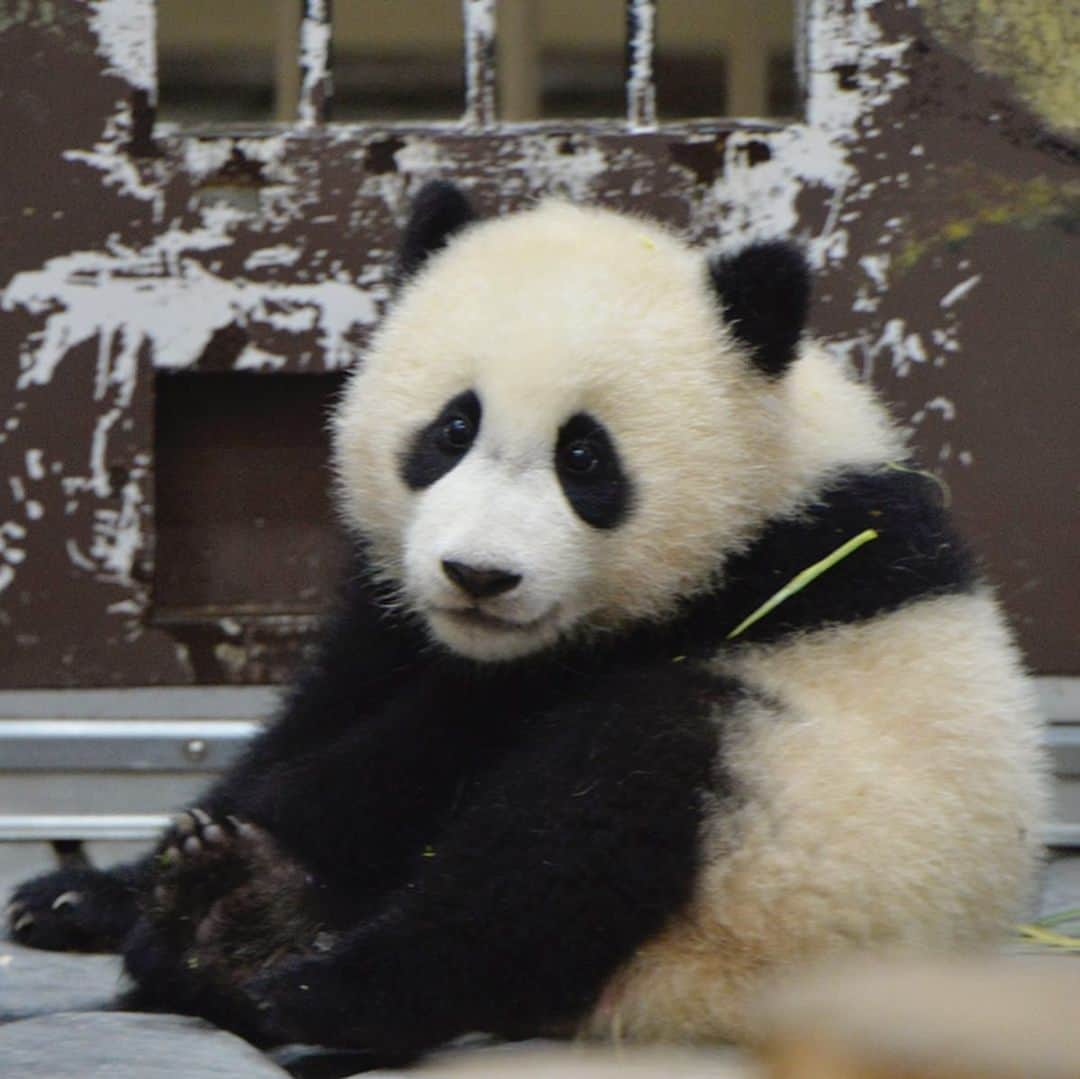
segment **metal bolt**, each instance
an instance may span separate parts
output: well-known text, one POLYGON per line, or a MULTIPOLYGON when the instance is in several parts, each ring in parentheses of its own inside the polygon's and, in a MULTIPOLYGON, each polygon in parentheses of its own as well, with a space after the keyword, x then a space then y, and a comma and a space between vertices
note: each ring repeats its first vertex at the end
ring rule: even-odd
POLYGON ((207 743, 202 739, 195 738, 188 741, 185 746, 185 753, 189 760, 193 762, 201 762, 205 757, 207 753, 207 743))

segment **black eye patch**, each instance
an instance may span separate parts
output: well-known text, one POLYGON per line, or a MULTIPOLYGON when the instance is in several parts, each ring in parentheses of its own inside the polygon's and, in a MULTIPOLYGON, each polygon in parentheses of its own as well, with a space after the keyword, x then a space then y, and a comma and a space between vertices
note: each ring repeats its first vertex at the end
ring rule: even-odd
POLYGON ((555 453, 556 473, 565 496, 576 514, 589 525, 599 529, 611 529, 620 524, 630 510, 632 501, 632 486, 622 467, 611 436, 600 422, 587 413, 577 413, 565 422, 559 430, 555 453))
POLYGON ((401 460, 401 476, 408 487, 414 490, 422 489, 432 484, 452 470, 469 451, 479 431, 482 411, 480 400, 474 391, 469 390, 451 399, 434 419, 415 434, 401 460))

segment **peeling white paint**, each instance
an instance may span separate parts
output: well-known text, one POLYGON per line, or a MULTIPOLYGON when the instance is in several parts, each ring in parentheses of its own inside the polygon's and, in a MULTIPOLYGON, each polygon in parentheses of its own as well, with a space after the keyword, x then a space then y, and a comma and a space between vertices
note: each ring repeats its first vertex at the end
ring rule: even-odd
POLYGON ((398 171, 422 178, 450 168, 452 162, 443 145, 435 139, 418 137, 408 139, 404 145, 394 153, 394 161, 398 171))
POLYGON ((274 246, 260 249, 249 255, 245 261, 244 266, 247 271, 282 266, 286 267, 295 265, 301 257, 302 251, 295 246, 286 244, 279 244, 274 246))
POLYGON ((150 95, 152 100, 156 99, 157 78, 156 65, 156 21, 154 0, 91 0, 90 24, 98 39, 97 54, 106 60, 106 71, 122 78, 134 87, 144 90, 150 95))
POLYGON ((109 614, 131 615, 138 616, 144 613, 143 605, 136 601, 128 599, 109 604, 106 609, 109 614))
POLYGON ((596 144, 583 144, 572 154, 561 153, 557 142, 546 137, 524 138, 518 143, 508 145, 500 154, 500 164, 527 179, 530 186, 539 186, 546 194, 586 202, 596 199, 598 181, 608 174, 612 164, 596 144))
POLYGON ((628 127, 630 131, 637 132, 655 129, 657 120, 656 103, 656 91, 653 75, 653 58, 655 43, 655 0, 631 0, 633 33, 628 43, 630 62, 627 75, 628 127))
POLYGON ((232 215, 224 211, 204 217, 211 224, 191 232, 172 227, 146 248, 137 249, 116 245, 108 252, 78 252, 50 259, 42 269, 17 274, 0 296, 0 309, 22 309, 44 318, 44 326, 24 343, 17 387, 48 384, 61 362, 76 346, 98 339, 103 384, 120 388, 124 400, 131 400, 139 357, 145 348, 154 367, 176 370, 196 363, 215 332, 234 324, 249 330, 262 325, 279 332, 315 332, 329 368, 346 367, 356 355, 348 336, 355 324, 372 325, 377 318, 376 301, 365 291, 340 281, 294 284, 223 278, 208 271, 194 256, 232 242, 227 227, 232 215))
POLYGON ((136 555, 142 544, 141 512, 142 494, 139 486, 134 477, 124 485, 121 494, 121 505, 119 509, 101 507, 95 510, 93 521, 93 535, 90 552, 98 578, 122 584, 130 584, 136 555))
POLYGON ((942 419, 947 422, 955 420, 956 414, 956 407, 954 402, 950 399, 944 396, 939 395, 930 400, 926 403, 925 408, 928 412, 935 411, 940 413, 942 419))
POLYGON ((982 274, 977 274, 954 286, 940 301, 941 308, 947 308, 951 307, 960 300, 967 296, 977 285, 981 280, 982 274))
POLYGON ((287 361, 284 356, 276 355, 249 344, 242 351, 233 364, 233 369, 239 371, 254 371, 279 370, 285 366, 287 361))
POLYGON ((12 584, 16 576, 16 567, 22 564, 26 556, 25 548, 21 545, 27 535, 26 528, 18 522, 10 520, 0 524, 0 594, 12 584))
POLYGON ((913 414, 911 418, 912 422, 917 425, 922 423, 926 418, 928 413, 937 412, 943 421, 950 422, 956 419, 956 407, 954 402, 945 396, 939 395, 926 402, 924 406, 913 414))
POLYGON ((65 544, 65 549, 72 564, 77 568, 86 572, 93 572, 97 570, 97 564, 89 558, 83 553, 74 539, 69 538, 65 544))
POLYGON ((45 478, 46 472, 44 466, 44 455, 43 450, 36 448, 25 451, 25 469, 28 476, 33 480, 38 481, 45 478))
POLYGON ((895 376, 902 379, 908 376, 913 365, 927 363, 927 353, 919 333, 908 333, 904 319, 895 318, 887 321, 876 341, 870 343, 860 342, 863 350, 863 376, 868 379, 872 377, 878 358, 884 356, 888 361, 895 376))
POLYGON ((302 75, 298 113, 298 120, 302 126, 314 125, 320 119, 316 99, 316 93, 319 85, 330 78, 329 62, 331 39, 331 31, 326 0, 309 0, 306 15, 301 24, 299 47, 299 59, 302 75))
POLYGON ((62 155, 65 160, 81 162, 99 171, 106 186, 116 188, 118 193, 153 204, 155 220, 160 220, 164 204, 164 194, 160 185, 143 176, 139 166, 124 147, 130 140, 133 122, 130 103, 123 101, 118 103, 114 114, 107 120, 101 137, 91 150, 68 149, 62 155))

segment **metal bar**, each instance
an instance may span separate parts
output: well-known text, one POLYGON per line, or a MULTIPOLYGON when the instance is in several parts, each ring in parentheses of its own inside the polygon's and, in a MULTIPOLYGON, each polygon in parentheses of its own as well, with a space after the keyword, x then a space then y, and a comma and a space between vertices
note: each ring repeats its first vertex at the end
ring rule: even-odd
POLYGON ((1080 723, 1080 676, 1038 676, 1033 679, 1043 713, 1050 722, 1080 723))
POLYGON ((0 814, 0 841, 21 842, 50 842, 58 840, 151 840, 158 836, 171 822, 168 814, 88 815, 40 815, 0 814))
POLYGON ((498 96, 500 117, 505 122, 536 121, 541 116, 541 91, 540 34, 538 0, 512 0, 500 9, 498 41, 498 96))
POLYGON ((491 130, 497 122, 496 86, 497 78, 496 49, 496 0, 463 0, 465 47, 465 109, 463 119, 464 127, 482 130, 491 130))
POLYGON ((275 122, 280 123, 293 123, 297 120, 300 92, 300 69, 298 61, 298 50, 300 19, 300 0, 276 0, 277 9, 274 54, 274 80, 275 122))
POLYGON ((235 720, 162 720, 48 719, 44 720, 10 720, 0 723, 0 773, 21 771, 80 772, 202 772, 222 770, 262 728, 258 722, 235 720))
POLYGON ((264 719, 277 712, 282 694, 281 688, 265 686, 210 686, 206 687, 174 687, 52 690, 0 690, 0 730, 9 719, 185 720, 190 719, 223 720, 264 719))
POLYGON ((331 52, 331 0, 303 0, 299 39, 300 90, 298 108, 298 121, 301 126, 311 127, 325 122, 328 117, 332 93, 331 52))
POLYGON ((626 67, 627 123, 631 131, 654 130, 657 125, 656 89, 654 79, 654 60, 656 17, 655 0, 627 0, 626 67))

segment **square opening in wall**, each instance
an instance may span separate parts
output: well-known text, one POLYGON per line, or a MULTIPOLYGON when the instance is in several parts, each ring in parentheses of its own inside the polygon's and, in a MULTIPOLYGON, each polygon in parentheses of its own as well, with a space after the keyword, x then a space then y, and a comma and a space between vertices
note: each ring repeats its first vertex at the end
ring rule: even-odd
POLYGON ((339 374, 265 374, 200 372, 158 375, 155 385, 155 537, 154 605, 156 618, 217 618, 234 615, 313 614, 323 611, 333 591, 345 557, 345 544, 330 503, 328 410, 343 381, 339 374))

